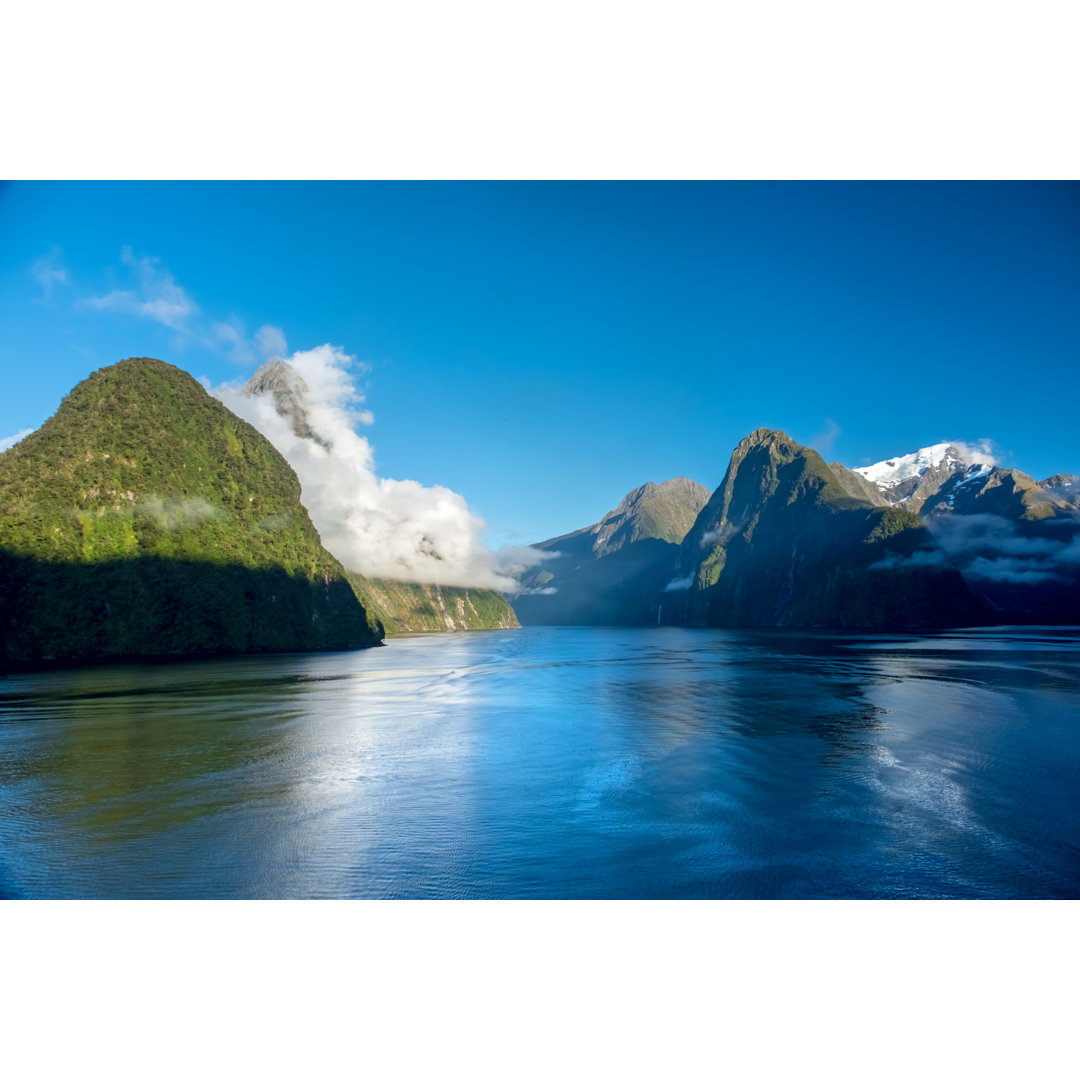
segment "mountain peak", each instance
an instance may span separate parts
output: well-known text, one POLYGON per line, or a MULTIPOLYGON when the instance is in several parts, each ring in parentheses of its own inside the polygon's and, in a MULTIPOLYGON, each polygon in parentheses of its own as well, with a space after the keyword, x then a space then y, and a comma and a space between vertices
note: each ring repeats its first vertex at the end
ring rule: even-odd
POLYGON ((327 450, 332 449, 315 431, 310 424, 308 412, 302 400, 309 391, 307 384, 294 368, 283 360, 273 358, 262 365, 252 376, 244 387, 244 393, 251 398, 269 394, 273 399, 276 410, 281 417, 287 421, 296 436, 315 442, 327 450))
POLYGON ((928 469, 944 466, 950 470, 974 463, 968 460, 965 454, 953 443, 941 443, 920 449, 908 454, 892 458, 867 466, 851 470, 882 488, 892 488, 910 479, 922 476, 928 469))
POLYGON ((780 430, 762 427, 755 430, 739 442, 735 454, 744 454, 759 446, 777 446, 799 450, 804 449, 784 432, 780 430))
POLYGON ((279 452, 255 429, 229 411, 186 372, 156 359, 135 357, 95 371, 71 390, 53 416, 0 460, 0 608, 9 618, 0 632, 0 659, 17 660, 359 647, 375 643, 383 634, 356 596, 340 564, 323 547, 300 498, 300 482, 279 452))
POLYGON ((709 499, 709 491, 703 486, 685 477, 677 477, 658 484, 649 482, 629 492, 614 509, 591 528, 596 537, 592 548, 599 558, 639 539, 657 538, 675 544, 680 543, 709 499))
POLYGON ((943 442, 867 466, 849 470, 875 486, 888 503, 901 504, 917 513, 928 498, 933 497, 954 474, 965 471, 974 466, 989 468, 995 464, 994 458, 980 447, 958 442, 943 442))

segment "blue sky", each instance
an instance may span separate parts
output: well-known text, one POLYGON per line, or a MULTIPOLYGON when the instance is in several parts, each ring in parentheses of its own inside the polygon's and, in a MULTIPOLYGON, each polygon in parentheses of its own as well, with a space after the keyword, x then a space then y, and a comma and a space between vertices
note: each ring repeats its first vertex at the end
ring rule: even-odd
POLYGON ((250 375, 279 330, 291 352, 330 343, 367 365, 357 376, 374 421, 366 429, 378 476, 449 486, 488 522, 490 544, 533 542, 592 523, 636 485, 684 474, 714 489, 738 440, 757 426, 775 427, 853 467, 942 441, 991 439, 1002 463, 1031 473, 1080 472, 1075 415, 1080 352, 1080 185, 1061 183, 132 183, 8 183, 0 188, 0 311, 4 389, 0 404, 0 438, 40 425, 88 372, 130 355, 157 356, 217 385, 250 375))

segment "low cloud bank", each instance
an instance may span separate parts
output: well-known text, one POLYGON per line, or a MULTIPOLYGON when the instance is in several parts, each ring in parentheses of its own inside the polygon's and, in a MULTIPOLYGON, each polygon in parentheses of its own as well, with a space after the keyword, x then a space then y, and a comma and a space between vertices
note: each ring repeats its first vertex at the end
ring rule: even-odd
POLYGON ((975 515, 950 515, 929 522, 931 530, 944 551, 965 575, 982 580, 1034 585, 1074 575, 1080 563, 1080 534, 1058 538, 1046 535, 1045 529, 1038 535, 1025 535, 1023 527, 997 515, 979 514, 975 515))
POLYGON ((682 578, 673 579, 664 586, 664 592, 668 592, 685 591, 690 589, 694 580, 694 575, 692 574, 682 578))
POLYGON ((1043 523, 1039 535, 1027 535, 1023 526, 998 515, 991 514, 957 515, 930 518, 928 526, 939 546, 937 550, 923 550, 906 557, 889 556, 872 565, 871 569, 953 565, 966 577, 976 581, 1029 585, 1037 585, 1074 578, 1080 570, 1080 520, 1043 523), (1048 527, 1061 529, 1061 538, 1047 534, 1048 527))
POLYGON ((158 527, 172 531, 192 527, 206 520, 227 516, 224 510, 211 504, 204 498, 162 497, 154 493, 140 500, 135 509, 135 513, 152 519, 158 527))
POLYGON ((239 384, 212 388, 212 392, 231 410, 255 426, 282 453, 299 476, 306 507, 326 547, 349 569, 371 576, 435 584, 491 588, 510 593, 518 591, 521 573, 545 560, 547 554, 530 547, 505 547, 493 552, 483 542, 488 527, 459 494, 443 486, 427 487, 415 481, 383 478, 376 476, 371 443, 355 429, 374 421, 354 380, 365 368, 339 347, 327 344, 283 358, 298 378, 290 378, 288 389, 294 405, 291 418, 281 414, 271 391, 249 396, 239 384))

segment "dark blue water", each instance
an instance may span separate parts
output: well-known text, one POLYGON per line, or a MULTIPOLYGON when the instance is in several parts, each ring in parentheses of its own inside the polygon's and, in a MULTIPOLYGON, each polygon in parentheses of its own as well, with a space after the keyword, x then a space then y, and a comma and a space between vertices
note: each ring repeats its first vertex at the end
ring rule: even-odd
POLYGON ((1080 632, 1056 630, 958 632, 929 637, 757 632, 529 628, 518 631, 409 637, 363 652, 83 669, 0 678, 0 894, 19 897, 768 898, 1076 898, 1080 887, 1080 632))

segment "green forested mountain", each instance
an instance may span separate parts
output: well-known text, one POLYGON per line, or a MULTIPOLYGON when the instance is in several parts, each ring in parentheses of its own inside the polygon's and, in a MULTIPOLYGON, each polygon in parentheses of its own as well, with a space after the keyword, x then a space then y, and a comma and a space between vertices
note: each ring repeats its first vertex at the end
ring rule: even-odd
POLYGON ((712 495, 688 481, 672 481, 683 514, 673 533, 641 525, 667 485, 639 488, 599 524, 535 546, 559 556, 534 568, 523 580, 525 591, 512 601, 522 623, 697 625, 701 626, 920 627, 968 625, 986 622, 986 616, 919 516, 887 504, 863 478, 848 470, 827 465, 816 452, 802 447, 781 432, 759 429, 736 446, 723 481, 712 495))
POLYGON ((378 643, 383 629, 357 599, 340 564, 323 548, 300 500, 300 484, 286 461, 255 429, 232 414, 183 371, 155 359, 133 358, 100 370, 74 388, 48 422, 0 457, 0 654, 6 660, 227 652, 355 648, 378 643))
POLYGON ((800 446, 782 432, 759 429, 739 443, 732 455, 725 477, 683 542, 677 567, 686 591, 669 594, 663 621, 718 626, 899 627, 957 626, 984 622, 986 618, 957 571, 948 567, 932 535, 917 515, 894 506, 880 507, 855 497, 846 478, 839 478, 815 451, 800 446))
POLYGON ((487 589, 405 582, 380 578, 365 578, 349 573, 350 580, 367 610, 381 621, 387 634, 423 631, 453 631, 515 628, 520 625, 508 601, 500 593, 487 589))

